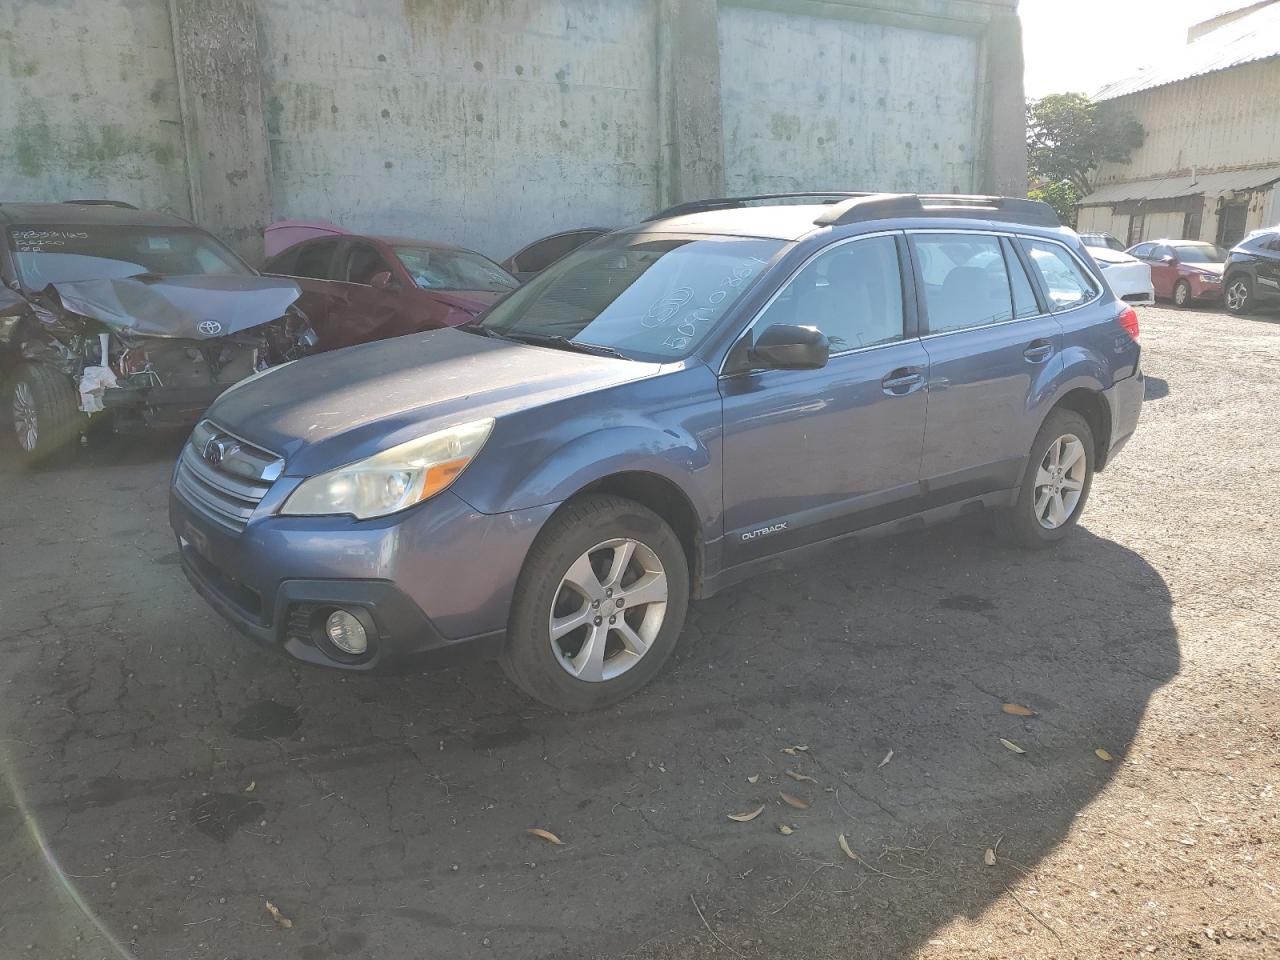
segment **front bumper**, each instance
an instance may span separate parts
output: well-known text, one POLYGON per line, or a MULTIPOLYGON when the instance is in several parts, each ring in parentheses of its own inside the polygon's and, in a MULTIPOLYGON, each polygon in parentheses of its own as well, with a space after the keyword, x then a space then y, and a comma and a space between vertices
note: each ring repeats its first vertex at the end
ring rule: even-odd
POLYGON ((193 426, 214 400, 234 384, 220 383, 206 386, 191 387, 125 386, 109 388, 103 392, 103 405, 106 410, 135 417, 150 427, 193 426))
POLYGON ((1224 287, 1221 277, 1215 280, 1207 279, 1192 275, 1188 280, 1193 300, 1214 300, 1222 298, 1224 287))
POLYGON ((348 517, 284 517, 274 512, 299 481, 283 477, 270 491, 242 531, 231 531, 172 489, 170 495, 170 521, 177 535, 183 571, 199 594, 237 629, 262 645, 303 662, 360 672, 397 673, 445 662, 464 647, 470 652, 492 652, 503 639, 513 591, 526 552, 554 505, 497 515, 480 514, 450 491, 403 513, 379 520, 358 521, 348 517), (364 610, 374 626, 368 653, 360 658, 333 656, 317 638, 314 624, 335 607, 364 610))

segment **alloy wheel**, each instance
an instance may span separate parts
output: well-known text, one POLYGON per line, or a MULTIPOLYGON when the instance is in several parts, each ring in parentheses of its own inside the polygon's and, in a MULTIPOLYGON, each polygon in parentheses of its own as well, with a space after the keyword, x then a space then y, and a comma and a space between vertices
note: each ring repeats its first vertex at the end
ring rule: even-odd
POLYGON ((1038 522, 1046 529, 1057 529, 1070 520, 1080 503, 1086 477, 1088 461, 1084 445, 1075 434, 1064 434, 1050 444, 1036 473, 1033 508, 1038 522))
POLYGON ((1174 304, 1180 307, 1185 306, 1189 298, 1189 289, 1185 283, 1180 283, 1175 287, 1174 294, 1174 304))
POLYGON ((1225 295, 1225 303, 1229 310, 1238 311, 1243 309, 1248 299, 1249 292, 1247 282, 1242 279, 1236 279, 1228 288, 1225 295))
POLYGON ((614 679, 634 667, 649 651, 665 620, 668 595, 667 573, 655 552, 642 542, 628 537, 604 541, 586 551, 569 567, 555 593, 549 617, 549 633, 552 650, 560 666, 573 677, 590 683, 614 679))
POLYGON ((32 453, 36 448, 39 440, 37 415, 34 399, 30 385, 24 381, 20 381, 14 386, 13 397, 13 416, 15 431, 19 444, 25 452, 32 453))

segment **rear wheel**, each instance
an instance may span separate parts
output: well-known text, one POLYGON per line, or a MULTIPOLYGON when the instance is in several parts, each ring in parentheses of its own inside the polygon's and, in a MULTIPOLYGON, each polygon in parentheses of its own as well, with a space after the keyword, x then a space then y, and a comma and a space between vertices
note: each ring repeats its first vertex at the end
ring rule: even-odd
POLYGON ((1189 284, 1186 280, 1179 280, 1175 285, 1173 292, 1173 301, 1176 307, 1186 307, 1189 303, 1191 299, 1191 292, 1189 284))
POLYGON ((577 712, 609 706, 639 689, 655 676, 675 646, 684 622, 689 596, 688 565, 681 542, 664 520, 638 503, 614 496, 587 495, 570 502, 553 518, 532 547, 519 580, 509 622, 507 644, 499 660, 509 678, 526 693, 554 708, 577 712))
POLYGON ((71 378, 53 367, 38 363, 29 363, 18 367, 9 392, 11 423, 20 454, 25 461, 32 464, 46 461, 59 452, 67 449, 78 435, 85 419, 80 413, 77 394, 71 378))
POLYGON ((1008 541, 1033 549, 1044 548, 1062 540, 1076 523, 1083 510, 1091 486, 1095 453, 1094 438, 1088 423, 1079 413, 1057 408, 1046 419, 1033 444, 1016 503, 998 515, 997 530, 1008 541))
POLYGON ((1243 314, 1248 312, 1252 305, 1253 290, 1251 278, 1244 274, 1238 274, 1228 279, 1224 295, 1224 302, 1227 309, 1234 314, 1243 314))

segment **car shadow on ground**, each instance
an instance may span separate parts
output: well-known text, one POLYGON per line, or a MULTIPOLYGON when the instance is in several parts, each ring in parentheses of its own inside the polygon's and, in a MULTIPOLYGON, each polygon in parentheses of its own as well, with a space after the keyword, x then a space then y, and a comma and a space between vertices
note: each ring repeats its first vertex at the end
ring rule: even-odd
POLYGON ((910 957, 953 918, 976 916, 1088 819, 1088 806, 1118 771, 1152 694, 1179 670, 1167 585, 1138 553, 1081 529, 1057 550, 1031 554, 996 546, 977 518, 894 540, 836 546, 809 563, 753 580, 696 605, 674 659, 653 685, 616 708, 591 715, 560 715, 526 701, 486 662, 423 676, 378 680, 298 667, 253 647, 218 621, 181 580, 163 531, 147 534, 144 549, 113 553, 109 544, 87 543, 78 574, 88 591, 96 563, 115 562, 123 583, 139 585, 105 610, 50 599, 22 634, 36 658, 22 676, 22 729, 13 730, 7 784, 22 804, 0 809, 0 832, 15 837, 10 869, 39 881, 8 888, 16 936, 65 953, 76 933, 96 942, 85 909, 142 955, 418 957, 425 938, 440 955, 512 957, 702 957, 719 940, 744 957, 910 957), (268 898, 294 923, 284 931, 262 911, 268 898), (1029 718, 1002 712, 1006 702, 1036 711, 1029 718), (561 845, 527 833, 531 827, 553 831, 561 845), (999 846, 997 866, 984 866, 984 850, 999 846), (39 828, 47 838, 47 858, 33 838, 39 828), (765 808, 748 823, 727 818, 765 808), (842 833, 858 861, 837 845, 842 833))
POLYGON ((1144 401, 1154 401, 1163 399, 1168 396, 1170 391, 1168 381, 1163 379, 1149 375, 1145 377, 1144 386, 1144 401))

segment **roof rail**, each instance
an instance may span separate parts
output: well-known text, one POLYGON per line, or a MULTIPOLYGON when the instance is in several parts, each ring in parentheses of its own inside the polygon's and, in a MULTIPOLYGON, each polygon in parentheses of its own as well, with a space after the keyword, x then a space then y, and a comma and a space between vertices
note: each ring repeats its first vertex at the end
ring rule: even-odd
POLYGON ((1062 226, 1054 209, 1043 201, 1020 198, 966 195, 881 193, 853 197, 836 204, 813 221, 819 226, 840 225, 891 218, 962 218, 1050 227, 1062 226))
POLYGON ((845 191, 807 192, 781 193, 708 199, 681 203, 660 211, 646 218, 646 222, 660 219, 713 210, 743 208, 755 203, 763 203, 776 200, 805 200, 817 203, 830 204, 853 198, 864 197, 873 195, 868 193, 845 191))
POLYGON ((139 208, 129 203, 122 201, 107 199, 70 199, 62 201, 64 204, 85 205, 95 206, 95 205, 116 207, 126 209, 135 210, 139 208))

